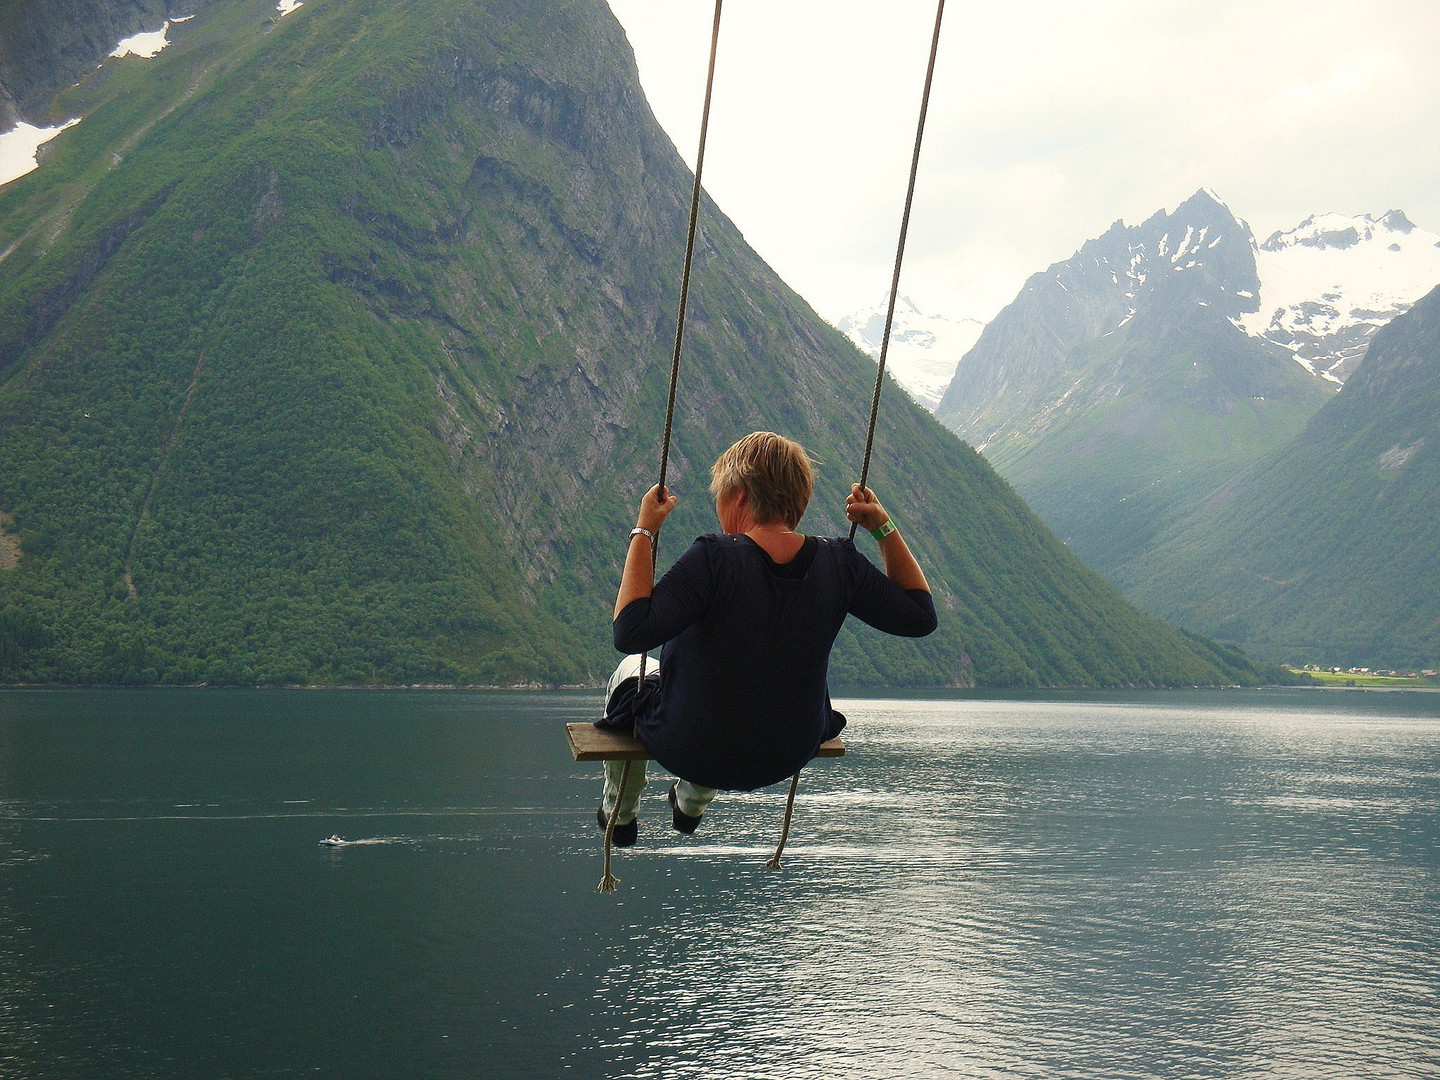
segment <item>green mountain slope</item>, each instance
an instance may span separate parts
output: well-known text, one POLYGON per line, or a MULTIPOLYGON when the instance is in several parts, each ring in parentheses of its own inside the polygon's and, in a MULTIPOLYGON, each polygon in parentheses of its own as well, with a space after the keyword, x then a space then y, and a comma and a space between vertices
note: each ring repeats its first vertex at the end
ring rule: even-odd
POLYGON ((1256 355, 1266 351, 1207 312, 1183 310, 1174 317, 1138 317, 1112 337, 1080 344, 1068 357, 1087 389, 1107 388, 1092 399, 1047 420, 1044 432, 1015 436, 987 449, 987 457, 1081 558, 1107 575, 1140 552, 1167 526, 1180 518, 1207 494, 1297 433, 1328 394, 1291 359, 1256 355))
POLYGON ((1332 393, 1282 349, 1247 337, 1229 321, 1254 306, 1258 283, 1249 229, 1207 192, 1201 190, 1177 208, 1131 228, 1120 222, 1065 261, 1033 276, 1013 303, 998 315, 960 364, 936 416, 977 446, 1037 512, 1088 564, 1110 574, 1224 481, 1292 438, 1332 393))
POLYGON ((1205 632, 1229 638, 1278 661, 1392 667, 1436 666, 1440 655, 1440 469, 1440 292, 1439 288, 1377 333, 1356 373, 1294 441, 1224 489, 1164 537, 1151 552, 1121 568, 1117 577, 1141 603, 1205 632))
MULTIPOLYGON (((0 191, 0 541, 0 666, 9 681, 594 683, 610 669, 609 613, 634 504, 656 469, 690 178, 645 106, 622 32, 601 2, 315 0, 279 21, 269 1, 229 0, 172 29, 173 45, 151 61, 111 61, 55 107, 87 118, 59 141, 47 166, 0 191)), ((1052 537, 986 464, 892 386, 886 391, 872 477, 932 574, 942 629, 918 644, 848 630, 834 662, 837 683, 947 685, 1229 682, 1257 677, 1247 662, 1139 613, 1052 537)), ((670 481, 684 500, 663 542, 662 564, 713 523, 707 463, 739 433, 762 426, 798 436, 823 462, 810 531, 841 532, 843 494, 858 466, 874 367, 778 280, 707 200, 699 243, 670 481)))

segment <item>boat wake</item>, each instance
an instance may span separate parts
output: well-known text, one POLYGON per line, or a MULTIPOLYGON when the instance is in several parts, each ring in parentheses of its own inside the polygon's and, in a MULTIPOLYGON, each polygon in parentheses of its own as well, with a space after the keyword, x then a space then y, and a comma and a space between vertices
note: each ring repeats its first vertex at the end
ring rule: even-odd
POLYGON ((399 836, 387 837, 374 837, 354 839, 345 839, 338 836, 332 836, 319 841, 319 846, 330 848, 341 848, 388 845, 414 845, 422 842, 416 838, 399 836))

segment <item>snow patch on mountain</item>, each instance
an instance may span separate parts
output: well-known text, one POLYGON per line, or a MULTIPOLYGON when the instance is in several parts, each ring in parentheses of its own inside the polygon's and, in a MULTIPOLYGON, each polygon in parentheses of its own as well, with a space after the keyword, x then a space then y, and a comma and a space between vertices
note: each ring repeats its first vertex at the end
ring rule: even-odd
MULTIPOLYGON (((921 312, 909 297, 898 297, 886 360, 886 369, 917 403, 931 411, 935 409, 952 379, 960 359, 975 343, 984 327, 981 321, 968 318, 954 320, 921 312)), ((885 324, 886 302, 854 313, 838 321, 836 328, 878 363, 885 324)))
POLYGON ((13 129, 0 135, 0 186, 34 170, 38 163, 37 153, 40 147, 67 128, 79 122, 79 118, 73 118, 63 124, 46 128, 39 128, 22 121, 13 129))
MULTIPOLYGON (((167 37, 171 22, 167 20, 158 31, 141 32, 120 41, 109 55, 113 58, 123 58, 131 55, 147 59, 155 56, 170 44, 167 37)), ((187 21, 189 17, 173 21, 187 21)))
POLYGON ((1363 354, 1373 334, 1440 283, 1440 236, 1416 227, 1401 211, 1393 210, 1379 217, 1326 214, 1309 217, 1293 230, 1275 233, 1254 249, 1260 285, 1257 310, 1232 320, 1242 331, 1290 349, 1305 368, 1334 383, 1343 383, 1363 354))
MULTIPOLYGON (((38 168, 39 148, 66 129, 81 122, 79 116, 57 126, 38 128, 22 121, 9 131, 0 134, 0 186, 38 168)), ((168 32, 173 25, 190 21, 195 15, 188 15, 165 21, 159 31, 141 32, 119 41, 109 55, 110 59, 134 56, 147 59, 152 58, 169 45, 168 32)))

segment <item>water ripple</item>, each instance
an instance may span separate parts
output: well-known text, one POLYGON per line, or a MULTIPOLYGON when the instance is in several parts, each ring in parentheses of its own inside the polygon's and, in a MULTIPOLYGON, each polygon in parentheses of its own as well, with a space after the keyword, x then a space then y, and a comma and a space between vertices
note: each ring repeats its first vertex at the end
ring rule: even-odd
POLYGON ((783 790, 720 797, 693 838, 674 834, 660 781, 642 804, 639 844, 614 855, 621 890, 601 897, 596 771, 568 761, 559 725, 594 711, 585 695, 36 695, 13 699, 0 721, 0 1077, 417 1077, 914 1078, 1436 1080, 1440 1066, 1440 699, 1246 693, 846 702, 848 755, 806 769, 781 872, 764 868, 779 835, 783 790), (354 842, 328 850, 315 841, 334 831, 354 842))

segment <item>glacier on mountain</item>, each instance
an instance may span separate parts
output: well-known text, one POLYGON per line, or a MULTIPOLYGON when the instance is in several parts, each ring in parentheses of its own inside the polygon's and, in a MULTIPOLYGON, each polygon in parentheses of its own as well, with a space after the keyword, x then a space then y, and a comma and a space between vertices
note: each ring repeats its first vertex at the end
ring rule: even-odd
POLYGON ((1256 309, 1232 320, 1243 332, 1288 348, 1308 371, 1337 384, 1343 383, 1362 356, 1373 334, 1440 283, 1440 236, 1417 227, 1398 209, 1378 217, 1331 214, 1311 216, 1292 230, 1276 233, 1254 247, 1260 289, 1256 309))

